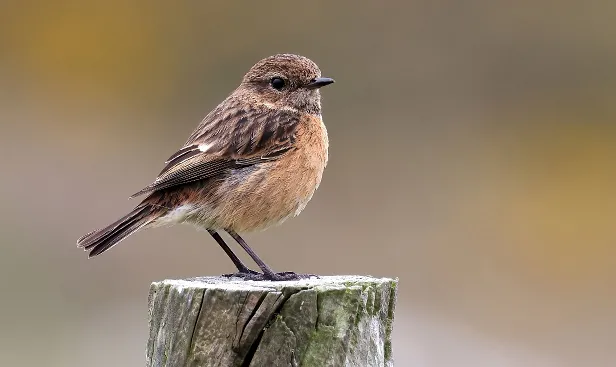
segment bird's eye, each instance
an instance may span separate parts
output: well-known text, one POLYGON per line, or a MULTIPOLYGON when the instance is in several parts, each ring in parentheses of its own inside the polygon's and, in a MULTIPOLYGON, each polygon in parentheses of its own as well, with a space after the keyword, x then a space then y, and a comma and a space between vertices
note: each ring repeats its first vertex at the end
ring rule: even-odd
POLYGON ((277 90, 281 90, 285 85, 285 81, 281 78, 279 77, 275 77, 271 79, 270 83, 273 88, 277 90))

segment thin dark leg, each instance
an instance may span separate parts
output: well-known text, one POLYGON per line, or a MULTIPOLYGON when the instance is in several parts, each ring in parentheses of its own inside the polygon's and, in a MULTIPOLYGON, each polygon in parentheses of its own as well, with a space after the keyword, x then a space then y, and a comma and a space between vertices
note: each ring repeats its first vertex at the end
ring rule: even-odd
POLYGON ((208 229, 208 231, 210 234, 216 241, 225 252, 234 264, 238 270, 239 274, 260 274, 252 270, 247 267, 237 256, 224 241, 220 235, 214 230, 208 229))
POLYGON ((294 280, 314 276, 310 274, 298 274, 291 272, 276 273, 267 265, 263 262, 260 258, 236 232, 232 230, 226 230, 229 235, 234 238, 239 245, 243 248, 259 267, 263 272, 263 274, 245 277, 246 279, 255 280, 271 280, 275 281, 294 280))

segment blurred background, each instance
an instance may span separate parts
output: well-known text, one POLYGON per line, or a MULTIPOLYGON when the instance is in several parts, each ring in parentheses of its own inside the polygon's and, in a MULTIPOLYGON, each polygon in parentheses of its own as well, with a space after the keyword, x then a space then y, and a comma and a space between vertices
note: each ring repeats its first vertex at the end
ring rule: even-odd
POLYGON ((393 345, 396 366, 616 366, 616 69, 616 2, 602 1, 448 1, 352 2, 144 2, 3 1, 0 6, 0 150, 2 166, 0 218, 0 354, 3 366, 143 366, 147 329, 147 295, 150 282, 163 279, 213 275, 235 270, 209 235, 185 226, 139 232, 103 256, 90 260, 75 246, 76 238, 121 216, 136 203, 125 198, 151 182, 167 157, 180 147, 202 118, 235 88, 246 71, 259 59, 282 51, 311 57, 336 84, 323 90, 323 111, 331 142, 330 159, 321 187, 302 215, 277 228, 245 236, 255 249, 274 269, 323 274, 367 274, 400 278, 393 345))

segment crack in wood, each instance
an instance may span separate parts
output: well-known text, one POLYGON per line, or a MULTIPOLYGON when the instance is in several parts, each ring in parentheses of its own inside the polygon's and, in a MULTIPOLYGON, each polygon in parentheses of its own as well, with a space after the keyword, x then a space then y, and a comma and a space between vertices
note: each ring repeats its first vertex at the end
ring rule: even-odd
MULTIPOLYGON (((252 360, 256 352, 259 347, 267 324, 277 315, 284 305, 284 304, 293 293, 287 296, 284 291, 279 292, 275 300, 271 304, 272 312, 269 312, 266 317, 265 314, 266 310, 263 311, 263 320, 258 320, 254 316, 249 322, 251 327, 249 331, 258 330, 257 335, 253 343, 252 342, 242 365, 248 367, 252 362, 252 360)), ((263 300, 264 300, 270 295, 276 293, 267 293, 263 300)), ((253 316, 257 314, 257 309, 253 315, 253 316)))
MULTIPOLYGON (((242 323, 242 328, 240 332, 236 334, 233 342, 233 346, 236 351, 241 354, 246 350, 245 345, 247 341, 243 337, 247 328, 251 322, 253 317, 259 310, 261 305, 268 295, 270 293, 263 292, 259 296, 256 302, 251 306, 250 310, 246 310, 246 299, 241 309, 249 312, 242 312, 242 314, 249 314, 242 323)), ((250 295, 246 298, 252 297, 254 295, 250 295)), ((238 322, 240 321, 238 315, 238 322)), ((237 329, 237 322, 236 324, 236 331, 237 329)))
MULTIPOLYGON (((233 350, 239 351, 239 339, 243 331, 248 320, 247 319, 242 322, 242 326, 240 323, 242 321, 242 317, 241 317, 244 313, 248 299, 253 295, 251 293, 246 291, 243 300, 241 304, 237 309, 235 326, 235 332, 232 344, 233 350)), ((238 294, 238 298, 242 297, 240 292, 240 294, 238 294)))
POLYGON ((193 342, 195 335, 197 331, 197 327, 201 314, 205 300, 206 289, 205 288, 201 294, 201 299, 198 312, 193 325, 193 330, 191 334, 191 336, 187 344, 188 344, 188 350, 187 355, 191 353, 189 352, 194 349, 193 342))

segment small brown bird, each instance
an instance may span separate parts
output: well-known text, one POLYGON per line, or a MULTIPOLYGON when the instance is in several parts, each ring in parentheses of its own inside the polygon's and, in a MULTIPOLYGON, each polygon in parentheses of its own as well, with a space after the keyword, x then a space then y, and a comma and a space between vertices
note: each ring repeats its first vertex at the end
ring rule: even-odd
POLYGON ((259 61, 246 74, 238 88, 204 118, 181 149, 171 156, 154 182, 130 197, 148 195, 131 212, 108 226, 85 235, 77 241, 77 246, 89 251, 89 258, 101 254, 140 229, 179 223, 188 223, 207 230, 235 264, 239 272, 232 275, 255 280, 292 280, 302 276, 292 272, 276 273, 262 261, 237 233, 264 229, 280 223, 302 211, 319 186, 328 158, 328 136, 321 117, 320 88, 335 81, 322 76, 318 66, 306 57, 290 54, 278 54, 259 61), (223 240, 218 231, 226 231, 250 256, 263 272, 259 273, 247 268, 223 240))

